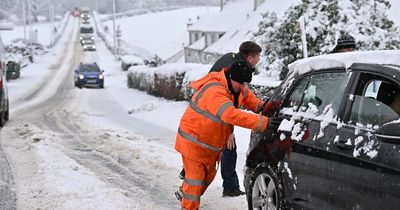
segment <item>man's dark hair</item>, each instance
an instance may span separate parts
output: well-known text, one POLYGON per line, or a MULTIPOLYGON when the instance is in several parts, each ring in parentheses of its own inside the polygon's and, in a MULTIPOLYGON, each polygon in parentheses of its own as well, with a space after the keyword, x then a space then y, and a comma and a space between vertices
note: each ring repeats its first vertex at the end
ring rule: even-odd
POLYGON ((250 41, 246 41, 242 43, 239 48, 239 52, 245 56, 246 57, 250 55, 250 56, 254 56, 258 54, 262 51, 262 49, 259 45, 254 42, 250 41))

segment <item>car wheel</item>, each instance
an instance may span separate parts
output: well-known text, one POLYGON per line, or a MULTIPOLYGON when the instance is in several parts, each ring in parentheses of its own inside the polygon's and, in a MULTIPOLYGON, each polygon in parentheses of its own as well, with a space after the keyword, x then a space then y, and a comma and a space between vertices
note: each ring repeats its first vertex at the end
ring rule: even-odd
POLYGON ((1 112, 0 115, 0 127, 3 127, 5 123, 6 120, 4 118, 5 113, 3 112, 1 112))
POLYGON ((251 171, 247 176, 246 194, 248 203, 249 210, 271 210, 286 209, 285 205, 281 179, 278 176, 277 169, 272 167, 267 163, 262 163, 257 166, 255 170, 251 171))
POLYGON ((7 106, 4 118, 6 122, 7 121, 9 120, 9 102, 7 99, 7 106))

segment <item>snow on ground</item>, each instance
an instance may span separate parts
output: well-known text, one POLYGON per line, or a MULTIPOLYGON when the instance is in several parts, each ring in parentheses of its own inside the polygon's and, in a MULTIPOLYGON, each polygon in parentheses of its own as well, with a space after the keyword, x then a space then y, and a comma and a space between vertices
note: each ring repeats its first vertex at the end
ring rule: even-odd
MULTIPOLYGON (((46 46, 50 45, 50 42, 54 39, 56 35, 52 29, 53 25, 52 23, 35 23, 30 26, 26 25, 26 36, 28 39, 30 30, 35 33, 37 34, 37 41, 43 45, 46 46)), ((7 31, 0 31, 4 44, 8 45, 13 40, 17 38, 24 38, 24 26, 22 25, 18 25, 20 26, 15 26, 13 30, 7 31)), ((54 27, 56 27, 59 33, 62 28, 62 26, 64 19, 61 20, 54 23, 54 27)))
MULTIPOLYGON (((21 69, 21 76, 16 80, 12 80, 8 81, 8 89, 9 93, 10 107, 11 111, 14 111, 20 107, 13 105, 25 96, 34 92, 46 81, 49 81, 53 84, 48 84, 47 92, 41 93, 40 97, 36 97, 35 99, 29 103, 33 104, 41 102, 50 97, 56 91, 56 87, 65 75, 65 70, 60 72, 64 72, 64 74, 51 75, 52 72, 55 71, 59 63, 54 63, 62 58, 71 59, 71 57, 62 57, 65 55, 61 52, 67 48, 68 46, 71 47, 71 36, 64 36, 54 48, 53 50, 46 54, 41 56, 37 56, 34 58, 35 62, 31 64, 26 67, 21 69)), ((71 31, 74 26, 77 31, 77 21, 70 21, 66 29, 67 31, 71 31)), ((61 66, 61 68, 67 68, 70 66, 61 66)), ((7 39, 11 39, 7 36, 2 36, 7 39)), ((47 38, 46 40, 44 37, 42 41, 46 42, 47 38)), ((11 36, 13 34, 8 34, 11 36)))
MULTIPOLYGON (((188 8, 162 12, 135 16, 116 20, 116 25, 121 25, 122 39, 134 46, 142 47, 147 49, 151 52, 156 54, 160 57, 165 60, 171 57, 183 49, 183 46, 187 46, 189 40, 189 36, 186 30, 187 24, 189 19, 195 20, 199 16, 209 12, 215 12, 219 9, 215 7, 197 7, 193 8, 188 8)), ((107 25, 110 30, 112 29, 112 21, 108 21, 103 24, 107 25)))
MULTIPOLYGON (((124 209, 139 209, 143 207, 143 203, 135 202, 127 198, 123 192, 111 188, 95 176, 93 172, 83 167, 64 153, 62 148, 57 142, 62 141, 63 136, 58 133, 44 131, 29 123, 15 128, 18 142, 24 141, 24 146, 29 148, 27 152, 31 154, 35 153, 38 160, 35 166, 38 170, 32 173, 21 173, 16 175, 17 186, 28 189, 22 190, 24 200, 19 202, 18 208, 23 209, 124 209), (28 203, 29 206, 24 205, 28 203)), ((27 168, 31 168, 33 166, 26 166, 27 160, 20 158, 17 163, 27 168)))

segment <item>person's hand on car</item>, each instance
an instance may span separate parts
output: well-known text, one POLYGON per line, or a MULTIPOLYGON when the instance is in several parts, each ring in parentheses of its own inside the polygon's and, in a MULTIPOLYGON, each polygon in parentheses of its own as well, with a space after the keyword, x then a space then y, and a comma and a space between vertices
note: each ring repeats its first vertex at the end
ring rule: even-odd
POLYGON ((278 112, 279 112, 280 106, 281 106, 281 102, 277 101, 272 101, 268 102, 264 102, 267 104, 263 105, 264 107, 262 111, 262 114, 265 115, 273 115, 278 112))
POLYGON ((283 119, 284 118, 276 117, 269 117, 268 120, 267 129, 271 131, 277 131, 283 119))

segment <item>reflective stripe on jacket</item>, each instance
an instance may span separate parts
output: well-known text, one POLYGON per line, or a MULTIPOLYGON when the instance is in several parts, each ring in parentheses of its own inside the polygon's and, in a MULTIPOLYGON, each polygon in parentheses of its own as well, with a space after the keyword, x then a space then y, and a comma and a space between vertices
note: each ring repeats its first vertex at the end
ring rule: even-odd
MULTIPOLYGON (((187 158, 210 165, 215 164, 218 158, 218 154, 224 149, 228 138, 233 129, 233 125, 241 126, 246 128, 264 130, 267 125, 268 119, 264 116, 246 112, 234 107, 233 101, 233 97, 228 89, 228 85, 224 71, 216 72, 211 72, 204 77, 192 83, 192 87, 197 91, 193 96, 191 100, 190 105, 186 110, 181 119, 177 135, 175 147, 177 151, 187 158)), ((247 95, 240 93, 238 101, 239 107, 243 106, 256 112, 262 101, 260 100, 246 87, 244 92, 247 92, 247 95)))

